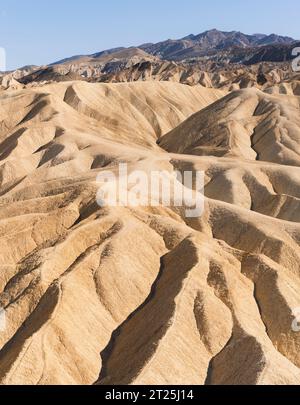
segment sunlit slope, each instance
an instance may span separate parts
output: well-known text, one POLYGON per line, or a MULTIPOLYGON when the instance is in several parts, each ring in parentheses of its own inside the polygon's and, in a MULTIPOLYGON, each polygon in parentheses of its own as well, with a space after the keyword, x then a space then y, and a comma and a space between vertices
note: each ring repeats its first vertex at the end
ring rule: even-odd
POLYGON ((6 330, 0 333, 0 383, 8 384, 300 384, 300 335, 292 330, 293 310, 299 306, 300 264, 299 97, 292 95, 269 95, 256 90, 237 91, 229 95, 201 87, 190 87, 174 83, 89 84, 82 82, 69 82, 0 93, 0 306, 6 309, 6 330), (186 219, 183 208, 152 207, 130 208, 115 207, 101 208, 96 203, 97 184, 96 177, 100 170, 115 170, 119 162, 128 162, 131 170, 189 170, 205 172, 205 210, 202 218, 186 219))

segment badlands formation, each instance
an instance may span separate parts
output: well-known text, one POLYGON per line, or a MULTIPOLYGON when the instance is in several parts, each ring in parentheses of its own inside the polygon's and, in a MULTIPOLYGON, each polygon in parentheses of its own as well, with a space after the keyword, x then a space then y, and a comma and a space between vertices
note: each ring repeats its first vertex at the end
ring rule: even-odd
POLYGON ((6 328, 0 334, 0 384, 53 384, 174 384, 227 385, 300 384, 300 333, 293 332, 294 310, 300 307, 300 110, 299 83, 296 79, 264 90, 255 88, 232 91, 156 81, 110 84, 69 81, 28 86, 8 83, 0 92, 0 305, 6 312, 6 328), (130 170, 200 170, 205 172, 205 211, 200 218, 186 218, 181 207, 101 207, 96 204, 97 176, 103 170, 114 170, 121 162, 128 162, 130 170))

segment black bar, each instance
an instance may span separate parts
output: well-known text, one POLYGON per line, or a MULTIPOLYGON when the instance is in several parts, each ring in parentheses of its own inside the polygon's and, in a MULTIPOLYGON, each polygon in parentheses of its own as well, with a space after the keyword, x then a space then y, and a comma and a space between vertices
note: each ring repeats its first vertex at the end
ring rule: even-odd
POLYGON ((98 401, 102 400, 113 401, 124 400, 130 403, 138 403, 147 401, 162 400, 172 402, 189 402, 196 401, 206 403, 207 401, 220 400, 220 401, 229 400, 234 403, 241 405, 243 401, 250 401, 258 399, 261 401, 269 401, 281 403, 290 399, 300 400, 300 386, 237 386, 233 387, 229 386, 125 386, 65 386, 39 386, 35 387, 27 386, 0 386, 0 392, 1 404, 7 399, 11 401, 12 398, 17 397, 24 400, 28 395, 32 399, 41 401, 46 400, 61 400, 64 396, 67 399, 87 401, 91 400, 98 401))

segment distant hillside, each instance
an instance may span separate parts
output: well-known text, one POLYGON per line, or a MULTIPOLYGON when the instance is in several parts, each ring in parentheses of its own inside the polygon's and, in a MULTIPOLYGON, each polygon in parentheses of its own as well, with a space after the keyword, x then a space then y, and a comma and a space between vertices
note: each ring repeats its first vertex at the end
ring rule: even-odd
POLYGON ((179 39, 170 39, 157 43, 150 43, 144 44, 131 48, 113 48, 90 55, 79 55, 64 59, 53 64, 63 64, 76 62, 88 59, 93 60, 109 56, 114 56, 114 54, 139 48, 149 54, 164 60, 175 61, 182 61, 190 58, 210 56, 211 54, 215 54, 232 51, 234 56, 236 48, 243 49, 252 49, 256 51, 257 49, 265 46, 274 45, 289 46, 295 42, 293 38, 271 34, 272 35, 258 34, 248 35, 236 31, 226 32, 213 29, 197 35, 192 34, 186 37, 179 39))
MULTIPOLYGON (((193 85, 199 83, 207 87, 223 87, 227 81, 237 83, 239 87, 248 87, 250 83, 275 84, 273 79, 265 78, 258 74, 256 69, 245 72, 238 72, 239 65, 250 66, 262 63, 270 63, 281 64, 289 61, 293 58, 292 53, 293 48, 300 45, 292 38, 274 34, 270 35, 260 34, 247 35, 237 31, 225 32, 214 29, 197 35, 192 34, 181 39, 164 41, 156 44, 150 43, 128 48, 121 47, 106 50, 89 55, 78 55, 63 59, 48 66, 36 67, 19 71, 14 77, 22 83, 75 80, 83 80, 107 82, 115 82, 144 80, 175 81, 193 85), (212 72, 220 74, 223 78, 213 76, 212 72), (229 69, 230 73, 225 72, 229 69)), ((267 66, 263 70, 264 75, 269 74, 275 67, 281 69, 281 66, 267 66)), ((277 74, 275 80, 277 84, 277 74)))

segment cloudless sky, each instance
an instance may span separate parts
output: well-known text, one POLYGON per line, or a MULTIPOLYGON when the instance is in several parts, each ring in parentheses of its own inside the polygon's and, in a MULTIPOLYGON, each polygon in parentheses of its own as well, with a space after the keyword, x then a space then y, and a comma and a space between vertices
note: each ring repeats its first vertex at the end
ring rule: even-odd
POLYGON ((236 30, 249 34, 261 32, 266 34, 275 33, 300 39, 300 0, 251 0, 247 1, 241 0, 87 0, 0 0, 0 47, 6 48, 7 60, 7 68, 11 69, 30 64, 42 65, 77 54, 88 54, 114 47, 139 45, 146 42, 156 42, 170 38, 178 39, 191 33, 197 34, 212 28, 228 31, 236 30))

